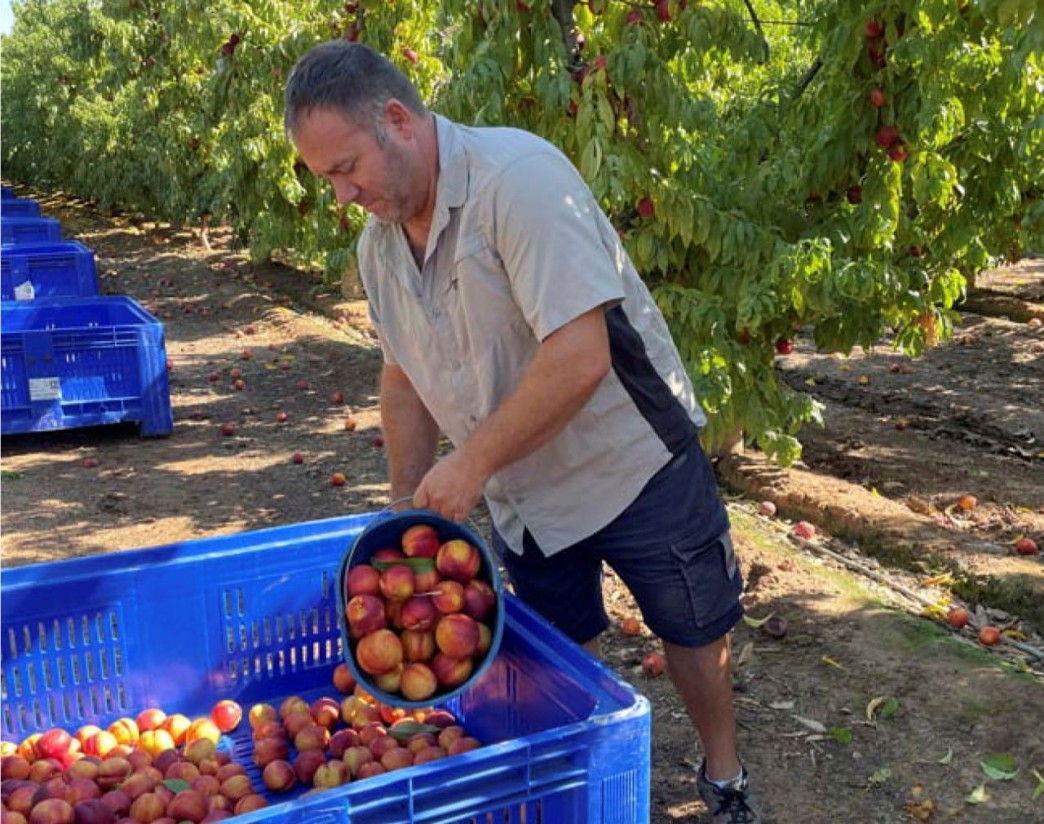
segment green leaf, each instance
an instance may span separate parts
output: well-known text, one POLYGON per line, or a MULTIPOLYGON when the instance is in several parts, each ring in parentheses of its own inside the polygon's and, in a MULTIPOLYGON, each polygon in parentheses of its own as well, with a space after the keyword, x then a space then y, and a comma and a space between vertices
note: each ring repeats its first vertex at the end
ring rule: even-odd
POLYGON ((898 710, 899 706, 898 700, 894 698, 889 698, 881 708, 880 717, 886 719, 893 717, 898 710))
POLYGON ((843 744, 851 744, 853 740, 853 734, 850 728, 842 727, 831 727, 828 731, 829 735, 837 742, 843 744))
POLYGON ((1038 782, 1032 796, 1033 800, 1037 800, 1044 795, 1044 775, 1043 775, 1035 769, 1032 770, 1033 774, 1038 782))
POLYGON ((414 721, 401 721, 388 728, 388 733, 392 736, 401 741, 405 741, 414 735, 421 733, 428 733, 436 736, 440 732, 440 728, 420 722, 414 721))
POLYGON ((988 800, 989 797, 986 791, 986 786, 984 781, 983 783, 974 788, 970 794, 966 798, 966 802, 969 804, 976 805, 988 800))
POLYGON ((1014 757, 1009 754, 992 754, 980 763, 982 769, 988 778, 995 780, 1001 780, 1005 781, 1012 780, 1018 775, 1019 769, 1014 757))
POLYGON ((191 785, 188 781, 181 779, 164 779, 162 783, 175 794, 183 791, 189 789, 191 785))
POLYGON ((948 748, 947 752, 943 757, 939 759, 938 763, 944 765, 948 765, 952 762, 954 753, 952 748, 948 748))
POLYGON ((435 568, 435 562, 433 558, 412 557, 392 560, 372 559, 368 562, 375 569, 379 571, 383 571, 393 566, 406 566, 410 568, 415 572, 429 572, 435 568))
POLYGON ((25 477, 23 472, 12 470, 0 470, 0 480, 16 480, 25 477))

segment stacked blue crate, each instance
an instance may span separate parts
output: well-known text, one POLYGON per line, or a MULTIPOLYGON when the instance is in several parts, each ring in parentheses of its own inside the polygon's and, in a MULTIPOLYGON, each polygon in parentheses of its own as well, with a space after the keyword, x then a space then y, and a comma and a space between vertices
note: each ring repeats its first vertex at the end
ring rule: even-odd
POLYGON ((0 250, 0 380, 0 432, 4 435, 135 421, 144 436, 168 436, 173 429, 163 325, 129 296, 99 297, 94 251, 79 241, 63 239, 59 220, 40 216, 37 201, 18 198, 5 185, 0 205, 3 235, 0 250))

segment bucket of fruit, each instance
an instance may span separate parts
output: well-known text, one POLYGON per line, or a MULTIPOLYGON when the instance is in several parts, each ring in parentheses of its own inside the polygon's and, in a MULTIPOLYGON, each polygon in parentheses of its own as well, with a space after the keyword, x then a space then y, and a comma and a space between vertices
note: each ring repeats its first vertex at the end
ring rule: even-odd
POLYGON ((342 560, 338 576, 338 615, 347 664, 359 684, 381 701, 394 706, 421 708, 446 701, 470 687, 483 675, 498 653, 503 633, 504 610, 502 585, 496 561, 480 536, 473 529, 427 510, 412 509, 393 513, 386 511, 376 516, 358 536, 342 560))

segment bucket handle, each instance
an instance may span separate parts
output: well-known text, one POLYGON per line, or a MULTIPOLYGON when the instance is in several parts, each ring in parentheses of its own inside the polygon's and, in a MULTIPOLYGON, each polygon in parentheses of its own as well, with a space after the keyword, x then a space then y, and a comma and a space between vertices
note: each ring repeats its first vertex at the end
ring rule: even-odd
MULTIPOLYGON (((406 495, 398 498, 390 502, 376 513, 375 521, 380 517, 390 512, 399 505, 405 502, 412 502, 412 495, 406 495)), ((469 516, 465 522, 475 534, 481 536, 482 532, 475 521, 469 516)), ((417 511, 429 511, 427 510, 414 510, 417 511)))

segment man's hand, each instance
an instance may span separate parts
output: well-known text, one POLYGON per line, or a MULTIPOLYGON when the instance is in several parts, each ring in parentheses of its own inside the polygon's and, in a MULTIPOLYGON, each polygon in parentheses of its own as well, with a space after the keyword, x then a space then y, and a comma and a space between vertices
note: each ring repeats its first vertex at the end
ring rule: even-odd
POLYGON ((478 502, 489 475, 469 461, 466 449, 458 449, 440 460, 427 472, 414 493, 413 502, 415 507, 429 509, 455 521, 461 522, 466 520, 478 502))

